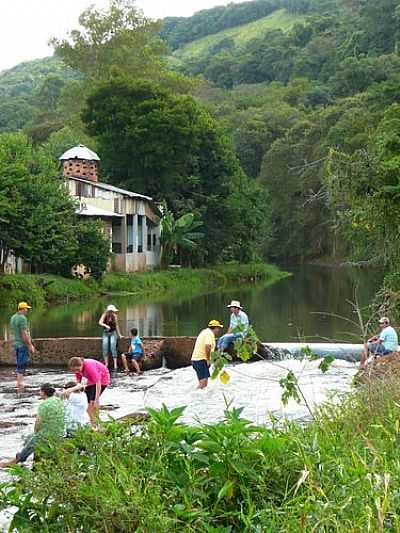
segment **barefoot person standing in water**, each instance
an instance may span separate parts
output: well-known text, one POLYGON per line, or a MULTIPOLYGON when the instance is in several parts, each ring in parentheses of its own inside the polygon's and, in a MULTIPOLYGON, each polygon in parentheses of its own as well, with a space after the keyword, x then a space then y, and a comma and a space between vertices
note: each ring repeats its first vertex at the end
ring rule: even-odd
POLYGON ((33 354, 35 350, 31 339, 29 325, 27 317, 28 312, 31 307, 25 302, 20 302, 18 305, 18 311, 11 317, 10 324, 13 340, 13 346, 15 351, 16 363, 16 383, 18 392, 22 391, 25 387, 24 378, 29 360, 29 356, 33 354))
POLYGON ((216 342, 216 337, 220 332, 223 325, 217 320, 211 320, 208 324, 207 328, 201 331, 196 340, 191 361, 198 378, 198 389, 203 389, 207 387, 210 376, 209 368, 211 364, 211 353, 215 350, 216 342))
POLYGON ((109 353, 110 351, 113 359, 113 367, 115 372, 117 369, 117 355, 118 357, 117 346, 118 338, 121 338, 121 333, 119 327, 117 314, 119 310, 112 304, 107 306, 106 311, 100 316, 99 325, 103 327, 102 344, 102 348, 104 363, 108 368, 108 360, 109 353))

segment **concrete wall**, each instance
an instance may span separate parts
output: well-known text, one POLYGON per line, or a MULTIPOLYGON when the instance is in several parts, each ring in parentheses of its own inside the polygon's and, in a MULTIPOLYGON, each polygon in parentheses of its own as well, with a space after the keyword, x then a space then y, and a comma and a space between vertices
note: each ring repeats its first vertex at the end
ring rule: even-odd
MULTIPOLYGON (((102 360, 101 347, 101 338, 84 338, 53 338, 33 339, 37 351, 32 358, 32 364, 39 367, 52 366, 66 366, 69 358, 75 356, 93 358, 102 360)), ((146 355, 143 365, 144 370, 161 367, 164 356, 168 367, 169 368, 178 368, 190 365, 190 361, 195 339, 194 337, 175 337, 171 338, 157 337, 148 337, 143 339, 146 355)), ((0 366, 15 365, 15 358, 11 343, 7 341, 0 341, 0 366)), ((129 339, 125 338, 119 340, 119 352, 127 351, 129 339)))

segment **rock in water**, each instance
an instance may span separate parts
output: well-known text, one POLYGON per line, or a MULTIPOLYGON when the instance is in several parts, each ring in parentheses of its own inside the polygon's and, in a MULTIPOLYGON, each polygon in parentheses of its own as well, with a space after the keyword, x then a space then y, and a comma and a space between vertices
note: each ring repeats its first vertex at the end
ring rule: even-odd
POLYGON ((400 352, 395 352, 385 356, 376 357, 368 362, 365 369, 360 369, 354 378, 355 384, 366 383, 371 380, 380 379, 380 380, 395 379, 400 379, 400 352))

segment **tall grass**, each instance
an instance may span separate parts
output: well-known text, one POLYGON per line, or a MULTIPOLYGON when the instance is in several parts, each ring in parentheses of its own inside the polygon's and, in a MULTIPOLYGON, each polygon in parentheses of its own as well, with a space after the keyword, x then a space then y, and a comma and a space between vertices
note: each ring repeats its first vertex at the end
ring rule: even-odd
POLYGON ((19 508, 13 526, 20 531, 76 531, 227 532, 329 532, 400 531, 400 423, 400 393, 397 383, 367 387, 343 398, 341 402, 325 405, 309 425, 289 424, 270 428, 259 427, 242 418, 240 410, 227 410, 225 421, 216 424, 191 427, 177 423, 183 408, 150 410, 151 420, 138 431, 134 426, 116 422, 106 425, 104 433, 83 432, 54 451, 47 459, 38 463, 33 473, 16 466, 14 473, 20 475, 20 481, 3 485, 0 499, 2 506, 15 505, 19 508))

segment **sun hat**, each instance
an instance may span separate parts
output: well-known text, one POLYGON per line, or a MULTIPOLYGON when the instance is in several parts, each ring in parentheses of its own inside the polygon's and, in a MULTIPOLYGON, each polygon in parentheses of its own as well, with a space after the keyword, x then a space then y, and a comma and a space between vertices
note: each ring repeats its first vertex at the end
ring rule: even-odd
POLYGON ((112 304, 111 304, 107 306, 106 311, 109 312, 118 312, 119 310, 112 304))
POLYGON ((29 303, 25 302, 21 302, 19 303, 18 304, 18 310, 22 310, 31 309, 32 307, 27 304, 29 303))
POLYGON ((390 321, 388 317, 382 317, 379 319, 379 323, 381 324, 386 323, 386 324, 390 324, 390 321))
POLYGON ((240 301, 232 300, 230 304, 226 306, 228 307, 226 308, 236 307, 240 309, 243 309, 240 303, 240 301))
POLYGON ((223 325, 217 320, 212 320, 208 323, 208 327, 212 328, 216 327, 221 328, 223 328, 223 325))

